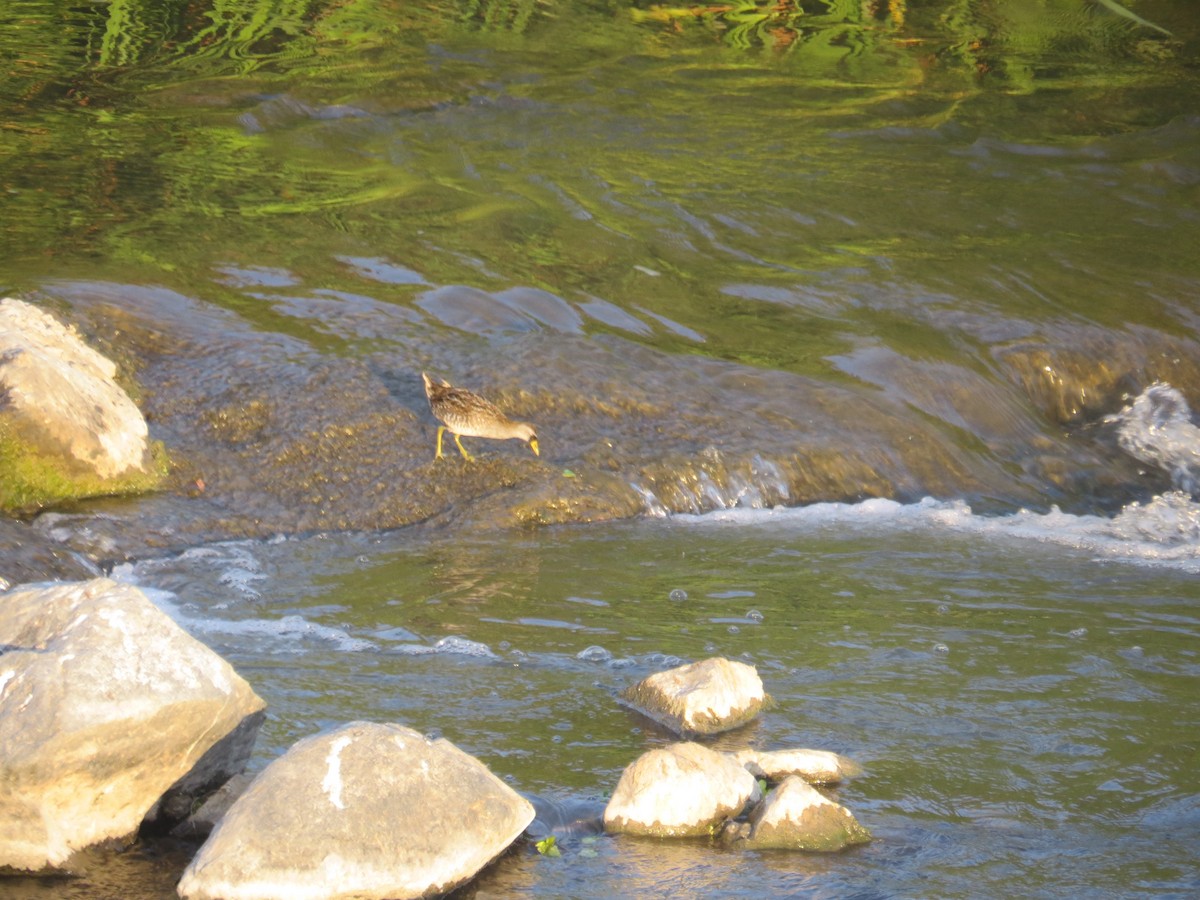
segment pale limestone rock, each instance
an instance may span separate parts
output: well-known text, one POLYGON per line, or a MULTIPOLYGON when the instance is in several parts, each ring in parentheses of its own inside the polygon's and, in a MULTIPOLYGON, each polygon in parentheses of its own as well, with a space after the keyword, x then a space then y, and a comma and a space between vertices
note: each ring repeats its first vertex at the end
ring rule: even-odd
POLYGON ((78 334, 35 306, 8 297, 0 302, 0 413, 8 417, 12 428, 41 445, 53 447, 104 479, 145 470, 149 460, 147 424, 137 407, 115 380, 116 365, 82 342, 78 334))
POLYGON ((827 799, 800 776, 788 776, 750 815, 748 836, 736 845, 745 849, 787 849, 828 852, 841 850, 849 846, 867 842, 871 839, 870 834, 846 808, 827 799))
POLYGON ((769 700, 755 667, 722 658, 711 658, 652 675, 621 693, 621 699, 633 708, 684 736, 713 734, 739 727, 754 718, 769 700))
POLYGON ((681 743, 646 752, 625 769, 604 812, 604 824, 607 831, 659 836, 693 836, 713 834, 727 820, 738 816, 759 791, 755 778, 732 758, 695 743, 681 743))
POLYGON ((227 813, 184 873, 177 890, 184 900, 332 900, 340 898, 401 900, 446 892, 466 882, 517 839, 534 818, 534 808, 475 759, 443 739, 431 741, 416 731, 397 725, 357 722, 301 741, 263 770, 227 813))
POLYGON ((166 794, 185 807, 244 767, 263 716, 264 703, 224 660, 185 633, 134 587, 99 578, 88 581, 16 588, 0 597, 0 810, 0 869, 37 870, 62 866, 75 851, 101 841, 128 838, 166 794))
POLYGON ((804 749, 795 749, 776 751, 758 751, 747 749, 732 754, 734 758, 756 777, 773 782, 781 781, 789 775, 797 775, 812 784, 838 784, 861 773, 861 767, 850 759, 828 751, 804 749))

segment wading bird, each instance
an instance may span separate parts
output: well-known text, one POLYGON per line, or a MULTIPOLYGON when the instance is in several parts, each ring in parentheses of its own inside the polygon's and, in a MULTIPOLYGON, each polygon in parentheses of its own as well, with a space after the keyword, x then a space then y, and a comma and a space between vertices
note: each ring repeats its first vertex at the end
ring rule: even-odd
POLYGON ((437 434, 436 460, 443 458, 442 445, 444 431, 452 433, 462 456, 470 462, 474 459, 461 444, 461 436, 488 438, 497 440, 519 439, 527 442, 535 455, 540 455, 538 441, 534 427, 527 423, 512 421, 492 403, 469 390, 454 387, 444 380, 438 385, 424 371, 422 375, 432 414, 441 422, 437 434))

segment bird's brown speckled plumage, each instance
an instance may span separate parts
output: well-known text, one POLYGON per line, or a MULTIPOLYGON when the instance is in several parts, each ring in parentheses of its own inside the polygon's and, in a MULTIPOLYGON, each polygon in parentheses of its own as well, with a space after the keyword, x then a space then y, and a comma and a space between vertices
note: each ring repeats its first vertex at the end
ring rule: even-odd
POLYGON ((462 445, 460 438, 464 436, 494 439, 519 439, 527 442, 535 455, 540 455, 536 432, 531 424, 512 421, 494 404, 471 391, 453 386, 443 380, 436 384, 424 371, 422 377, 432 413, 443 423, 438 429, 436 458, 442 458, 442 438, 445 431, 451 431, 462 456, 468 460, 474 459, 462 445))

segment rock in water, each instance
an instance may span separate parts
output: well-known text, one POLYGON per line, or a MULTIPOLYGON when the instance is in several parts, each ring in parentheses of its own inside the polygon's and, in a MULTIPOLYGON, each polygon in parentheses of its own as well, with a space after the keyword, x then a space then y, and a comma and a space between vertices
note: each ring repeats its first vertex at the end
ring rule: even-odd
POLYGON ((652 675, 621 693, 621 699, 634 708, 684 736, 714 734, 738 727, 752 720, 769 700, 755 667, 722 658, 711 658, 652 675))
POLYGON ((205 838, 209 835, 235 802, 252 782, 252 777, 245 772, 233 777, 206 799, 202 805, 177 824, 170 830, 173 836, 196 839, 205 838))
POLYGON ((828 751, 801 749, 770 751, 758 751, 747 749, 731 754, 756 777, 773 782, 780 782, 789 775, 797 775, 811 784, 838 784, 861 773, 861 767, 850 759, 828 751))
POLYGON ((852 845, 870 841, 870 834, 846 808, 829 800, 799 776, 788 776, 750 815, 748 836, 738 846, 748 849, 786 849, 816 851, 838 851, 852 845))
POLYGON ((7 427, 32 445, 55 448, 64 458, 88 469, 103 480, 149 469, 148 430, 143 416, 124 390, 115 382, 116 364, 83 343, 74 329, 63 326, 54 317, 29 304, 10 298, 0 301, 0 395, 6 398, 0 409, 7 427))
POLYGON ((625 769, 604 812, 604 824, 607 831, 658 836, 702 836, 714 834, 722 823, 739 815, 758 790, 756 779, 732 758, 695 743, 682 743, 646 752, 625 769))
POLYGON ((185 633, 134 587, 99 578, 88 581, 13 589, 0 597, 0 824, 0 868, 35 871, 63 865, 75 851, 101 841, 126 838, 137 830, 146 815, 171 799, 183 808, 245 767, 266 705, 223 659, 185 633))
POLYGON ((239 797, 184 873, 177 890, 184 900, 266 900, 280 897, 371 900, 413 898, 443 893, 463 884, 504 851, 534 819, 534 808, 475 759, 443 739, 433 740, 400 725, 357 722, 301 741, 262 771, 244 794, 239 797))

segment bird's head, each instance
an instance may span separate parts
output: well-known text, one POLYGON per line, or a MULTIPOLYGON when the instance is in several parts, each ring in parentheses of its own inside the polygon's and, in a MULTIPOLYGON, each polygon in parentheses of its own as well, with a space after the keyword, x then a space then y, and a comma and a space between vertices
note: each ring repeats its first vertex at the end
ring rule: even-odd
POLYGON ((532 425, 525 423, 519 423, 516 432, 515 436, 527 442, 535 456, 540 456, 538 440, 535 430, 532 425))

